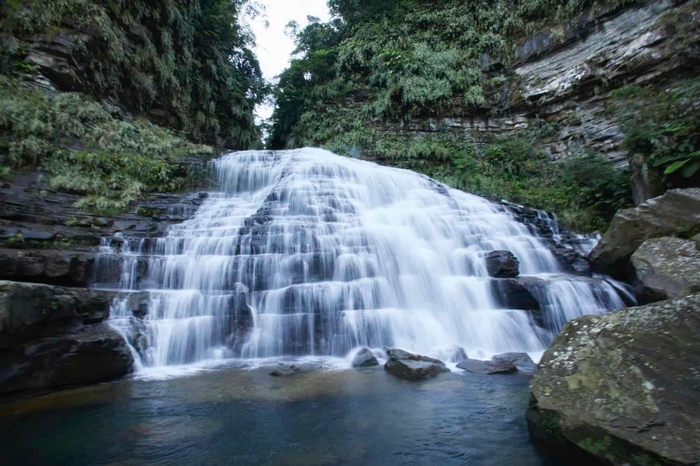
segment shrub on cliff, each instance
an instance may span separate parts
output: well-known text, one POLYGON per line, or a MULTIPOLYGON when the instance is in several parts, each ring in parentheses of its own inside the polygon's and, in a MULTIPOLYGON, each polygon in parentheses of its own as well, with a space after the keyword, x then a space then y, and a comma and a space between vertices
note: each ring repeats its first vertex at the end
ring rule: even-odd
POLYGON ((78 193, 84 195, 77 206, 108 213, 124 209, 133 201, 151 191, 173 191, 185 186, 187 175, 177 165, 185 155, 210 157, 214 152, 211 147, 192 144, 165 129, 144 120, 124 121, 112 115, 106 106, 75 93, 64 93, 52 96, 41 91, 24 88, 8 78, 0 76, 0 166, 5 167, 5 176, 16 170, 42 168, 51 187, 78 193))
POLYGON ((114 98, 128 110, 180 131, 195 141, 232 148, 247 148, 257 145, 259 138, 252 111, 262 97, 263 85, 258 63, 250 49, 254 38, 239 21, 242 10, 248 5, 248 0, 175 0, 166 2, 103 0, 7 0, 0 4, 0 63, 5 69, 1 72, 30 71, 33 65, 50 68, 51 63, 33 59, 32 53, 58 50, 59 56, 69 50, 70 76, 60 83, 61 90, 78 90, 103 98, 114 98))
POLYGON ((667 188, 700 186, 700 79, 692 79, 677 84, 669 89, 656 89, 631 85, 615 91, 615 109, 619 114, 625 136, 624 145, 631 155, 637 154, 643 156, 649 166, 663 176, 667 188))

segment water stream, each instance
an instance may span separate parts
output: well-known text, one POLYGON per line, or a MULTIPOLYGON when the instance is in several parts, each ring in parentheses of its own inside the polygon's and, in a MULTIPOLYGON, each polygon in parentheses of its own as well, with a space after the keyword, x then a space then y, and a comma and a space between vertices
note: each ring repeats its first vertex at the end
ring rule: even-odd
POLYGON ((471 357, 487 358, 496 353, 514 351, 540 354, 567 320, 586 314, 598 314, 625 307, 614 286, 601 278, 567 275, 545 244, 501 205, 449 188, 420 174, 344 157, 314 148, 280 152, 255 151, 231 153, 215 162, 216 187, 191 219, 170 228, 163 238, 112 238, 104 241, 102 258, 97 262, 99 286, 124 291, 113 307, 111 323, 131 342, 140 369, 179 367, 237 358, 252 359, 305 355, 345 357, 356 347, 399 347, 423 354, 446 358, 452 345, 462 346, 471 357), (509 308, 502 280, 489 278, 483 253, 494 250, 510 250, 520 260, 520 271, 541 308, 537 311, 509 308), (139 317, 134 317, 134 295, 142 301, 139 317), (108 273, 117 257, 119 272, 108 273))

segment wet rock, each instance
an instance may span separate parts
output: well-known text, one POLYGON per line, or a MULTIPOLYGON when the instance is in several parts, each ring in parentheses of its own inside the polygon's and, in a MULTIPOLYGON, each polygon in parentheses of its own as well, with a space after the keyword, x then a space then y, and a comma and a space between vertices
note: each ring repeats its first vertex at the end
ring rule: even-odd
POLYGON ((35 282, 53 285, 82 287, 89 284, 92 273, 94 261, 94 254, 71 251, 51 250, 21 250, 0 248, 0 279, 5 280, 35 282))
POLYGON ((5 393, 29 390, 50 389, 63 386, 95 383, 120 377, 130 372, 133 362, 131 352, 121 335, 103 321, 109 317, 109 304, 115 293, 79 289, 65 288, 36 284, 0 281, 0 393, 5 393))
POLYGON ((379 365, 378 361, 372 352, 372 351, 367 348, 361 348, 355 355, 352 361, 352 367, 370 367, 379 365))
POLYGON ((510 251, 491 251, 485 255, 487 270, 490 276, 498 278, 508 278, 517 277, 519 274, 519 260, 510 251))
POLYGON ((388 360, 384 367, 385 371, 399 378, 410 381, 416 381, 434 377, 443 372, 450 372, 445 363, 437 359, 425 356, 415 354, 399 349, 388 349, 387 354, 388 360))
POLYGON ((299 372, 294 365, 290 367, 282 367, 274 369, 270 372, 270 375, 274 377, 288 377, 294 375, 295 375, 299 372))
POLYGON ((419 381, 434 377, 444 372, 449 372, 448 368, 432 362, 416 360, 403 359, 401 360, 388 360, 384 367, 385 371, 401 379, 409 381, 419 381))
POLYGON ((537 366, 530 357, 527 353, 512 353, 505 353, 496 355, 492 357, 492 361, 502 363, 510 364, 516 366, 517 369, 522 370, 526 372, 533 372, 537 370, 537 366))
POLYGON ((700 251, 694 241, 668 237, 663 237, 646 241, 632 256, 631 261, 634 272, 638 298, 642 302, 650 302, 673 298, 679 298, 700 291, 700 251))
POLYGON ((666 236, 690 237, 700 231, 700 188, 671 190, 659 197, 647 201, 635 208, 623 210, 616 214, 608 230, 590 255, 593 268, 598 272, 623 278, 627 276, 630 257, 646 240, 666 236))
POLYGON ((532 311, 540 311, 540 304, 531 291, 529 287, 540 285, 545 287, 545 282, 539 280, 531 277, 524 277, 520 278, 492 280, 491 285, 494 291, 494 294, 500 305, 504 308, 525 310, 532 311))
POLYGON ((0 343, 0 349, 11 341, 21 341, 51 332, 57 332, 66 327, 84 325, 101 322, 109 317, 110 303, 116 293, 103 291, 49 286, 40 284, 0 281, 0 333, 4 338, 0 343))
POLYGON ((584 451, 607 464, 619 465, 628 464, 695 465, 700 461, 700 373, 696 369, 700 356, 700 293, 686 297, 619 311, 602 316, 586 316, 569 322, 543 357, 530 385, 532 398, 527 417, 531 436, 538 445, 560 452, 570 458, 584 451))
POLYGON ((483 361, 470 359, 466 359, 457 364, 457 367, 471 373, 478 374, 508 374, 517 373, 518 369, 512 363, 499 361, 483 361))
POLYGON ((439 365, 443 367, 446 366, 444 362, 438 359, 426 356, 414 354, 404 350, 400 349, 387 349, 387 356, 389 360, 397 361, 398 360, 408 360, 417 361, 428 362, 439 365))
POLYGON ((312 372, 321 370, 325 368, 324 364, 314 363, 293 364, 279 363, 277 367, 270 371, 270 375, 274 377, 288 377, 293 376, 299 374, 312 372))
POLYGON ((10 354, 0 351, 2 364, 0 371, 0 394, 20 391, 54 389, 59 387, 89 384, 112 380, 125 376, 131 371, 134 361, 130 350, 119 333, 105 323, 101 323, 78 327, 57 335, 32 340, 22 345, 21 350, 10 354))

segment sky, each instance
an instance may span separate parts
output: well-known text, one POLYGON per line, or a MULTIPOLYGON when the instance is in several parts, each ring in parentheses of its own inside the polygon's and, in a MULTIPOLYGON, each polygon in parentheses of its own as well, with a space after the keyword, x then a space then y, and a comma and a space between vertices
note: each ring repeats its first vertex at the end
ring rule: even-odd
MULTIPOLYGON (((269 80, 280 74, 288 65, 291 54, 295 48, 293 40, 285 35, 285 26, 291 21, 297 21, 302 28, 307 24, 306 16, 316 16, 327 22, 329 15, 326 0, 263 0, 259 2, 266 6, 266 14, 264 19, 270 24, 266 29, 263 19, 256 20, 252 26, 256 37, 257 46, 256 51, 264 77, 269 80)), ((256 110, 257 118, 262 119, 270 118, 274 109, 270 106, 260 106, 256 110)))

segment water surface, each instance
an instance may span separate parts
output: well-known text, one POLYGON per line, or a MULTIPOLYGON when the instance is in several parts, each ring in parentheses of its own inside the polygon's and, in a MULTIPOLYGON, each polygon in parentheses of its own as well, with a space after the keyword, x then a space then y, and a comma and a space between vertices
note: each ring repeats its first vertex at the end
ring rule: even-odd
POLYGON ((529 440, 524 417, 529 395, 529 377, 523 374, 508 376, 479 376, 468 374, 445 374, 424 383, 407 383, 376 369, 320 371, 284 378, 270 377, 270 367, 251 370, 221 369, 168 380, 130 380, 62 392, 0 407, 0 428, 5 464, 46 465, 384 465, 407 465, 562 466, 538 454, 529 440))

